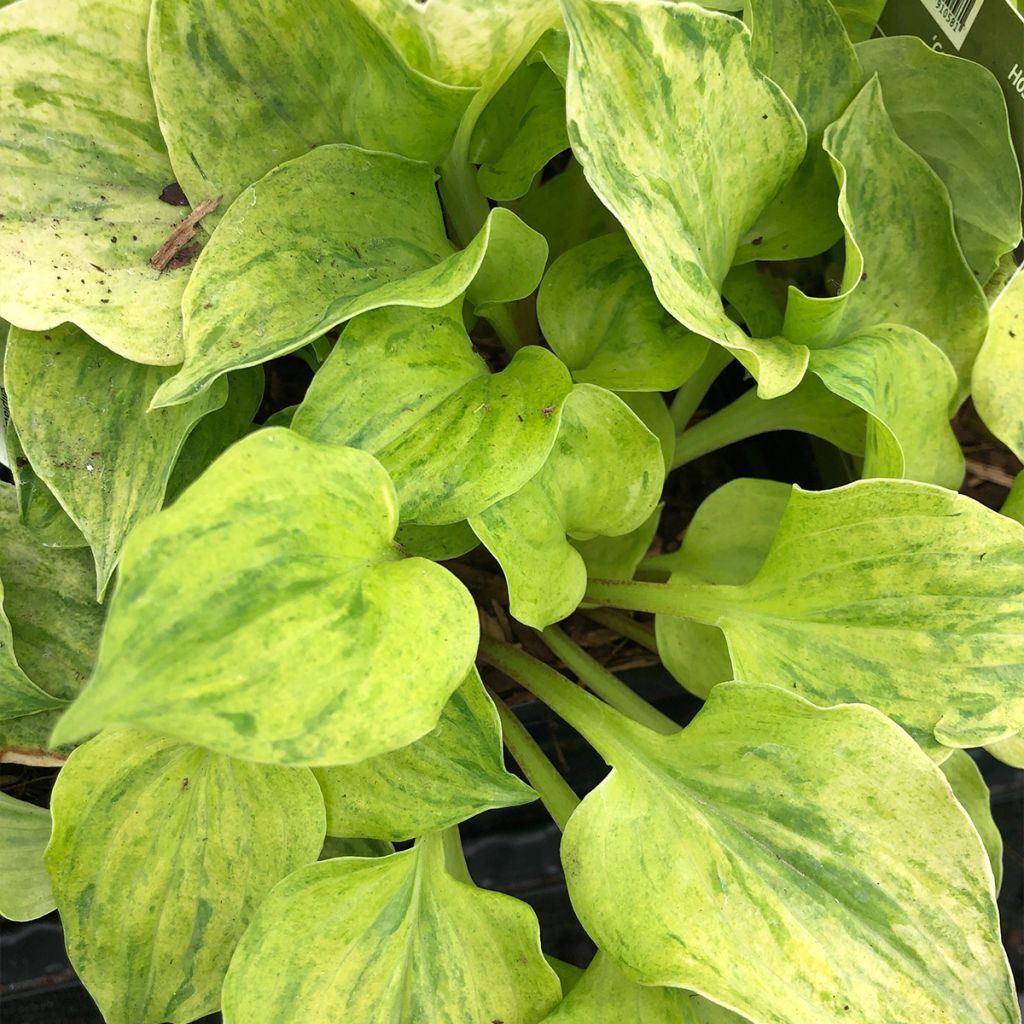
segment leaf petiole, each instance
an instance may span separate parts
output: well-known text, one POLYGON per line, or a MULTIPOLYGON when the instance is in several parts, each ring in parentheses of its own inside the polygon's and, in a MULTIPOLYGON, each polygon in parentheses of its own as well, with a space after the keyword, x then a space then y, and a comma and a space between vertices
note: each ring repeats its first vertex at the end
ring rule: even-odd
POLYGON ((680 731, 678 724, 648 703, 592 657, 555 625, 537 633, 548 647, 587 687, 608 704, 637 723, 663 735, 670 735, 680 731))
POLYGON ((738 591, 743 588, 697 582, 690 583, 675 579, 665 583, 597 579, 589 581, 586 592, 586 600, 624 610, 661 614, 684 618, 709 625, 717 625, 722 615, 728 612, 733 603, 721 598, 724 591, 738 591))
POLYGON ((554 765, 511 709, 494 693, 490 692, 501 722, 505 745, 535 791, 560 830, 564 831, 569 818, 579 803, 579 799, 554 765))

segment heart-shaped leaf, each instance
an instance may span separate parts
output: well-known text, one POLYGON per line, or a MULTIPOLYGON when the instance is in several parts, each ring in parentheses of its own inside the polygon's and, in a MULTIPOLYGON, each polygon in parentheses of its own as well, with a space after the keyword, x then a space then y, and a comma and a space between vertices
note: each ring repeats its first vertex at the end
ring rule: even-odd
POLYGON ((707 354, 708 342, 685 328, 664 310, 656 297, 648 272, 624 234, 607 235, 577 247, 558 258, 546 274, 538 296, 537 313, 546 340, 577 380, 619 391, 669 391, 678 387, 695 372, 707 354))
POLYGON ((428 165, 342 145, 325 146, 280 166, 243 192, 226 213, 197 266, 183 301, 186 355, 184 367, 158 390, 154 405, 176 404, 207 388, 220 374, 294 351, 338 324, 368 310, 395 305, 437 308, 463 294, 480 274, 485 278, 484 293, 477 302, 507 301, 530 293, 537 285, 546 256, 545 241, 508 211, 495 210, 467 249, 455 253, 446 237, 432 171, 428 165), (503 295, 492 294, 497 282, 504 287, 503 295))
POLYGON ((160 201, 161 192, 174 178, 157 120, 146 63, 146 32, 150 5, 143 0, 55 0, 15 4, 0 12, 0 63, 5 68, 0 136, 6 162, 0 186, 0 259, 5 267, 0 292, 0 315, 21 328, 43 331, 70 320, 111 351, 140 362, 165 365, 182 361, 180 301, 189 273, 181 268, 161 273, 148 262, 182 218, 182 210, 160 201))
POLYGON ((574 388, 565 404, 557 440, 541 471, 519 491, 469 520, 473 530, 500 563, 508 582, 511 612, 520 622, 541 629, 569 615, 581 602, 587 579, 585 562, 566 535, 582 538, 623 535, 641 526, 654 510, 659 498, 665 473, 660 443, 631 410, 613 394, 593 385, 581 384, 574 388))
POLYGON ((199 419, 225 403, 228 388, 224 382, 185 405, 148 412, 154 392, 174 371, 129 361, 99 345, 73 325, 66 325, 41 334, 11 329, 4 362, 4 383, 19 441, 35 473, 48 486, 86 538, 95 556, 98 595, 102 598, 131 529, 162 506, 168 481, 186 436, 199 419))
POLYGON ((330 860, 301 869, 279 884, 266 899, 236 950, 224 985, 223 1008, 225 1024, 299 1024, 314 1006, 318 1021, 357 1020, 366 1024, 427 1020, 441 1024, 502 1021, 506 1024, 537 1024, 561 997, 558 979, 541 954, 537 921, 529 907, 508 896, 479 889, 453 878, 446 872, 440 835, 419 841, 414 848, 385 857, 330 860))
POLYGON ((1001 256, 1015 247, 1021 236, 1021 177, 1011 139, 1005 100, 998 80, 984 65, 936 50, 923 41, 906 35, 865 41, 856 50, 866 76, 878 75, 886 108, 900 138, 924 158, 946 186, 952 202, 957 232, 966 258, 977 279, 983 283, 991 277, 1001 256))
POLYGON ((316 769, 326 803, 328 832, 400 841, 447 828, 486 810, 530 802, 537 797, 531 789, 504 769, 500 722, 475 669, 447 703, 437 726, 430 733, 404 748, 348 766, 316 769))
POLYGON ((807 142, 803 123, 782 90, 755 68, 748 30, 733 17, 703 10, 691 4, 654 4, 636 0, 566 0, 563 4, 571 45, 567 98, 570 141, 595 191, 623 225, 652 276, 655 293, 666 309, 687 328, 733 350, 758 380, 765 398, 784 393, 798 383, 806 367, 807 349, 780 339, 751 339, 723 311, 720 291, 741 239, 801 163, 807 142))
POLYGON ((493 374, 474 349, 463 325, 461 301, 435 311, 401 307, 366 313, 349 324, 331 355, 317 374, 293 420, 294 430, 318 441, 361 448, 377 457, 395 482, 403 523, 442 525, 466 519, 518 490, 541 468, 555 440, 563 403, 573 384, 560 360, 536 345, 519 350, 506 370, 493 374))
POLYGON ((45 855, 71 961, 110 1024, 153 1024, 192 1020, 219 1007, 221 984, 235 944, 271 886, 298 868, 317 859, 324 836, 324 806, 311 771, 247 764, 137 730, 113 728, 76 750, 60 773, 52 795, 53 836, 45 855))
MULTIPOLYGON (((949 755, 949 748, 984 745, 1024 730, 1024 606, 1020 586, 1024 554, 1024 527, 968 498, 937 487, 903 481, 871 480, 815 494, 794 487, 766 558, 753 580, 735 585, 710 585, 683 580, 662 584, 633 583, 619 605, 675 615, 720 627, 726 635, 735 677, 788 687, 824 705, 853 700, 871 704, 897 720, 937 761, 949 755)), ((624 584, 592 584, 587 598, 606 603, 624 584)))
POLYGON ((30 921, 45 915, 54 909, 55 902, 43 859, 43 855, 51 834, 50 812, 44 809, 0 792, 0 871, 5 881, 0 897, 0 916, 15 921, 30 921))
POLYGON ((150 70, 162 128, 179 183, 194 203, 204 196, 224 194, 228 202, 272 168, 319 145, 344 142, 435 163, 445 156, 472 91, 444 85, 409 67, 351 0, 316 0, 303 6, 300 18, 292 8, 256 0, 240 0, 227 6, 214 0, 198 0, 185 4, 169 0, 154 2, 150 33, 150 70))
POLYGON ((59 723, 54 742, 72 741, 111 723, 138 724, 242 758, 289 764, 334 764, 354 762, 407 744, 434 728, 445 703, 465 677, 475 653, 478 630, 476 610, 466 590, 442 568, 421 559, 403 559, 393 541, 397 518, 395 491, 380 464, 365 452, 318 444, 280 427, 256 432, 229 449, 176 503, 137 528, 128 543, 93 679, 59 723))
POLYGON ((938 770, 900 729, 874 709, 856 704, 823 710, 780 688, 728 682, 714 689, 704 709, 684 732, 665 737, 618 719, 591 734, 615 770, 575 811, 564 834, 562 856, 574 908, 593 939, 634 982, 688 988, 740 1013, 754 1024, 916 1024, 927 1019, 1002 1024, 1017 1020, 1016 996, 1000 940, 992 874, 978 836, 938 770))

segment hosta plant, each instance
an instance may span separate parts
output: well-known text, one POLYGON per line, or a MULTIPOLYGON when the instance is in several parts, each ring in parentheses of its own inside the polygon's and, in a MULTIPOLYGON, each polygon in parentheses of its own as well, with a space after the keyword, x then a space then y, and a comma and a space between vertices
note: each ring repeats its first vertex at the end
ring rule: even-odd
POLYGON ((313 1022, 815 1024, 1016 1024, 1020 1016, 996 918, 1002 851, 972 747, 1024 764, 1024 526, 1024 491, 998 513, 959 493, 965 461, 950 422, 970 394, 990 431, 1024 457, 1024 277, 1004 288, 1021 233, 1021 183, 999 84, 984 68, 907 38, 871 38, 881 2, 605 0, 19 0, 0 11, 0 314, 8 324, 3 366, 9 482, 0 488, 0 738, 4 759, 60 767, 48 807, 0 796, 1 912, 19 921, 59 910, 71 961, 110 1024, 187 1022, 219 1009, 229 1024, 313 1022), (540 799, 562 831, 562 866, 575 913, 599 950, 586 971, 546 958, 533 910, 471 881, 457 826, 482 812, 540 799), (652 707, 576 642, 583 615, 650 649, 704 707, 686 727, 652 707), (775 430, 828 486, 809 489, 741 474, 709 494, 680 467, 745 438, 775 430), (582 802, 495 691, 533 694, 595 748, 611 772, 582 802))

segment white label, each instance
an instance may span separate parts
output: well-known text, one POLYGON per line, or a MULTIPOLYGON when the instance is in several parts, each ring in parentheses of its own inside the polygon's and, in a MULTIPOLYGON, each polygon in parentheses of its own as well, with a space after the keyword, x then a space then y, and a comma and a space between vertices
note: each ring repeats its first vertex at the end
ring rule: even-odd
POLYGON ((957 50, 961 48, 985 0, 923 0, 924 5, 928 10, 957 50))

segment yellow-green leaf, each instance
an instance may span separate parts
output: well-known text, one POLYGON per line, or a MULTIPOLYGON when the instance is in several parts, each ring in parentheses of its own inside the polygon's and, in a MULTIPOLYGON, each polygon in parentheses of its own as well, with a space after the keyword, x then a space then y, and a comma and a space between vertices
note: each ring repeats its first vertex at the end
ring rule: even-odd
POLYGON ((444 306, 466 291, 481 272, 488 280, 482 302, 495 301, 492 282, 499 281, 519 295, 502 294, 501 302, 528 294, 535 288, 547 254, 543 239, 506 210, 495 210, 467 249, 455 253, 446 237, 431 167, 392 155, 365 151, 349 146, 331 144, 280 166, 243 192, 225 214, 197 265, 184 299, 185 366, 156 392, 155 405, 177 404, 209 386, 220 374, 291 352, 359 313, 389 305, 444 306), (510 281, 505 262, 517 261, 510 281))
POLYGON ((537 314, 546 341, 572 372, 574 379, 619 391, 668 391, 677 388, 695 372, 708 352, 708 341, 687 330, 659 304, 646 269, 624 234, 607 235, 570 250, 555 261, 543 279, 537 302, 537 314))
MULTIPOLYGON (((784 686, 825 705, 850 700, 872 704, 897 721, 938 761, 949 755, 949 748, 985 745, 1024 730, 1024 607, 1020 584, 1024 560, 1024 527, 966 497, 938 487, 904 481, 871 480, 824 492, 793 490, 765 560, 749 583, 709 585, 683 579, 666 584, 634 584, 625 606, 677 615, 720 627, 726 635, 735 677, 784 686)), ((588 596, 597 601, 611 596, 595 585, 588 596)))
POLYGON ((531 789, 504 769, 500 722, 475 668, 446 705, 436 728, 409 746, 352 765, 316 769, 327 807, 327 831, 333 835, 402 840, 447 828, 486 810, 530 802, 537 797, 531 789))
POLYGON ((0 62, 5 72, 0 94, 0 145, 4 154, 0 188, 0 257, 4 270, 0 293, 0 316, 25 329, 43 331, 71 320, 108 349, 132 360, 161 365, 180 363, 182 352, 180 303, 189 270, 156 271, 148 261, 187 212, 160 201, 161 191, 175 179, 158 125, 146 63, 147 0, 27 0, 0 11, 0 62))
POLYGON ((575 911, 596 943, 634 982, 689 988, 759 1024, 920 1024, 923 1020, 1010 1024, 1019 1020, 1013 984, 1000 940, 992 874, 978 836, 938 770, 901 729, 872 708, 858 704, 822 709, 781 688, 728 682, 714 689, 704 709, 684 732, 665 737, 617 718, 592 736, 615 769, 573 814, 564 833, 562 857, 575 911))
POLYGON ((563 403, 573 384, 564 366, 549 351, 533 345, 521 349, 503 371, 494 374, 474 349, 464 326, 461 301, 433 311, 404 307, 369 312, 352 321, 315 377, 293 420, 294 430, 317 441, 360 448, 376 456, 395 483, 403 523, 443 525, 466 519, 518 490, 539 471, 555 441, 563 403))
POLYGON ((846 262, 839 294, 825 298, 810 298, 791 286, 784 328, 785 337, 818 348, 830 346, 860 330, 884 323, 902 325, 920 332, 943 351, 953 365, 960 383, 959 398, 965 394, 970 370, 987 330, 987 307, 982 289, 967 265, 954 231, 950 198, 942 182, 924 160, 899 138, 886 110, 879 81, 873 77, 839 119, 825 132, 825 143, 841 186, 840 213, 846 232, 846 262))
POLYGON ((384 469, 367 453, 314 443, 284 428, 257 431, 230 449, 171 506, 136 528, 128 543, 93 679, 59 723, 54 742, 75 740, 111 723, 136 724, 240 758, 288 764, 335 764, 355 762, 410 743, 434 727, 447 700, 464 679, 475 655, 478 632, 477 613, 468 592, 445 569, 423 559, 403 558, 393 541, 398 515, 394 489, 384 469))
POLYGON ((748 30, 735 18, 686 4, 647 3, 640 0, 566 0, 563 4, 571 45, 567 98, 570 141, 595 191, 623 225, 652 276, 655 293, 666 309, 687 328, 733 350, 758 380, 766 398, 789 391, 803 376, 808 351, 781 338, 752 339, 727 317, 722 308, 721 288, 742 237, 789 179, 804 156, 807 132, 784 92, 754 67, 748 30))
POLYGON ((0 916, 14 921, 29 921, 43 916, 54 909, 55 903, 43 857, 51 832, 50 812, 44 809, 0 792, 0 874, 4 881, 0 894, 0 916))
POLYGON ((1001 835, 992 815, 989 790, 979 769, 970 754, 962 750, 955 750, 940 766, 957 799, 972 821, 985 849, 994 875, 996 892, 1000 890, 1003 873, 1003 844, 1001 835))
POLYGON ((348 143, 436 163, 445 156, 472 91, 444 85, 409 67, 351 0, 318 0, 304 4, 300 17, 291 7, 260 0, 239 0, 228 5, 212 0, 158 0, 153 4, 149 49, 151 76, 162 128, 179 182, 193 203, 209 195, 224 195, 227 203, 277 165, 327 143, 348 143))
POLYGON ((274 888, 240 942, 225 981, 223 1003, 225 1024, 299 1024, 314 1018, 318 1024, 353 1021, 363 1024, 422 1021, 434 1024, 537 1024, 561 997, 558 979, 541 954, 537 921, 529 907, 508 896, 479 889, 450 877, 445 868, 441 837, 434 835, 417 843, 413 849, 385 857, 336 859, 303 868, 274 888))
POLYGON ((541 629, 569 615, 581 602, 587 577, 584 559, 568 540, 620 536, 640 527, 656 508, 665 474, 660 442, 620 398, 594 385, 578 384, 565 402, 557 439, 541 471, 520 490, 468 520, 475 533, 500 563, 508 582, 511 614, 523 623, 541 629))
POLYGON ((4 362, 4 384, 22 448, 36 474, 47 485, 89 542, 96 562, 97 592, 101 598, 118 562, 126 538, 137 524, 160 509, 173 467, 187 435, 200 418, 225 403, 228 387, 223 383, 185 405, 148 412, 154 392, 174 371, 132 362, 97 344, 77 327, 66 325, 41 334, 11 329, 4 362))
POLYGON ((900 137, 928 162, 949 190, 958 234, 968 264, 982 284, 990 279, 1002 255, 1014 248, 1021 237, 1021 176, 1014 151, 1003 92, 996 77, 983 65, 934 49, 924 41, 907 35, 865 41, 856 50, 866 76, 878 74, 886 108, 900 137))
POLYGON ((46 858, 70 959, 109 1024, 160 1024, 165 1021, 187 1022, 218 1008, 222 981, 234 946, 272 885, 317 858, 324 836, 324 805, 311 771, 247 764, 134 729, 110 729, 74 752, 59 775, 52 797, 53 832, 46 858))

